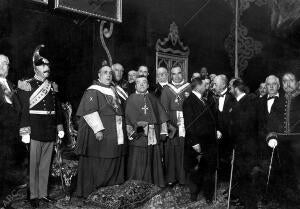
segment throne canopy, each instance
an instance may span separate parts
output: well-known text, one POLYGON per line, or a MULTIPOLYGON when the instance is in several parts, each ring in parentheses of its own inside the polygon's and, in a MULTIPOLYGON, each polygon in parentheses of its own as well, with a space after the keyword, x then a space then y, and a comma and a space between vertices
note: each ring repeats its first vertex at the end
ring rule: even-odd
MULTIPOLYGON (((156 43, 156 70, 160 67, 164 67, 168 70, 170 76, 170 72, 170 71, 172 67, 176 66, 180 66, 182 70, 184 79, 186 82, 188 78, 188 61, 189 51, 190 53, 189 47, 185 46, 181 40, 180 39, 179 35, 178 26, 173 22, 170 26, 170 30, 168 36, 162 40, 158 39, 156 43)), ((169 75, 169 80, 170 82, 170 77, 169 75)))

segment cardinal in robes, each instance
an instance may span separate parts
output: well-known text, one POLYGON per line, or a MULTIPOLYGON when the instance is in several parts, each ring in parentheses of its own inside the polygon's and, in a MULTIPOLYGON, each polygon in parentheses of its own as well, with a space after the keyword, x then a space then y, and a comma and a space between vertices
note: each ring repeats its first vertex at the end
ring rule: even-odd
POLYGON ((148 81, 146 77, 141 76, 136 79, 136 93, 132 94, 128 99, 125 112, 127 132, 129 137, 128 170, 127 174, 129 179, 140 180, 151 183, 161 187, 165 186, 164 176, 162 162, 162 156, 159 145, 161 141, 166 139, 168 133, 167 130, 167 123, 168 117, 163 107, 160 102, 155 96, 148 92, 148 81))
POLYGON ((185 171, 183 166, 184 154, 184 146, 185 130, 183 113, 182 109, 182 105, 185 99, 189 96, 191 92, 191 88, 189 83, 185 82, 183 78, 183 73, 181 67, 176 66, 171 69, 171 83, 167 84, 164 88, 162 92, 161 98, 161 102, 167 112, 168 116, 170 120, 168 124, 168 129, 170 133, 168 138, 164 144, 164 148, 165 152, 164 158, 166 180, 169 185, 171 185, 177 182, 181 184, 185 184, 185 171))
POLYGON ((77 116, 79 116, 78 145, 75 152, 79 155, 78 177, 77 184, 77 195, 85 198, 93 191, 100 187, 122 184, 124 182, 125 158, 125 148, 124 131, 125 127, 124 120, 124 112, 121 107, 121 101, 115 89, 111 84, 112 80, 112 69, 108 66, 104 66, 99 70, 98 75, 99 79, 95 81, 85 92, 83 96, 77 111, 77 116))

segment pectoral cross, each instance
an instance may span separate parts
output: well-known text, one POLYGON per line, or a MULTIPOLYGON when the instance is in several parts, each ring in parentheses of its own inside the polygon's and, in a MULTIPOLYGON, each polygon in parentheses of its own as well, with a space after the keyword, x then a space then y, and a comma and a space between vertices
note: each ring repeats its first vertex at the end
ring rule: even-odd
POLYGON ((144 112, 145 116, 147 114, 147 110, 149 110, 148 106, 147 106, 145 102, 145 105, 141 108, 144 112))
POLYGON ((179 102, 181 99, 180 95, 177 95, 176 100, 175 98, 175 103, 179 104, 179 102))

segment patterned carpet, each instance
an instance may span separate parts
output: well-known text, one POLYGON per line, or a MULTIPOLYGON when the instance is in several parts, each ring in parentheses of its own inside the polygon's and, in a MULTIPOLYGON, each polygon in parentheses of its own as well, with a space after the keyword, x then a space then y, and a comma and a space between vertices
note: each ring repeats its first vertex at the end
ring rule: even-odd
MULTIPOLYGON (((210 205, 207 205, 201 194, 196 202, 191 202, 188 188, 182 186, 176 185, 172 187, 168 187, 163 189, 147 183, 138 181, 129 181, 122 184, 124 185, 101 188, 97 191, 93 193, 85 200, 74 197, 71 198, 70 201, 66 201, 64 195, 60 186, 55 186, 50 189, 50 196, 58 201, 54 204, 48 204, 44 203, 40 205, 40 209, 94 209, 98 208, 103 209, 130 209, 134 208, 143 209, 192 209, 196 208, 209 209, 226 209, 226 201, 222 194, 227 185, 224 184, 219 186, 217 197, 217 201, 210 205)), ((12 191, 3 202, 6 207, 4 208, 17 209, 30 209, 31 207, 29 203, 26 199, 27 193, 26 187, 22 187, 12 191)), ((300 206, 280 206, 274 203, 270 203, 269 205, 258 207, 262 209, 298 209, 300 206)), ((233 209, 240 209, 238 208, 230 207, 233 209)))

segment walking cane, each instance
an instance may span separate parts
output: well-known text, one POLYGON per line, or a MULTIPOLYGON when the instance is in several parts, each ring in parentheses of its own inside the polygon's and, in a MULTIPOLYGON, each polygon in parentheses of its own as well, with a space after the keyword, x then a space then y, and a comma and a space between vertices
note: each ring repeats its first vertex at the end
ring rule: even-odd
POLYGON ((227 209, 231 208, 230 207, 230 201, 231 191, 232 183, 233 171, 235 156, 235 149, 233 149, 232 154, 231 166, 230 179, 229 192, 228 196, 227 209))
POLYGON ((268 188, 270 177, 272 166, 272 165, 274 154, 275 146, 274 148, 273 146, 272 151, 269 167, 268 174, 266 188, 266 194, 268 190, 268 188))
POLYGON ((215 174, 215 184, 214 197, 215 203, 217 200, 217 191, 218 177, 219 162, 219 147, 217 144, 217 164, 215 174))

